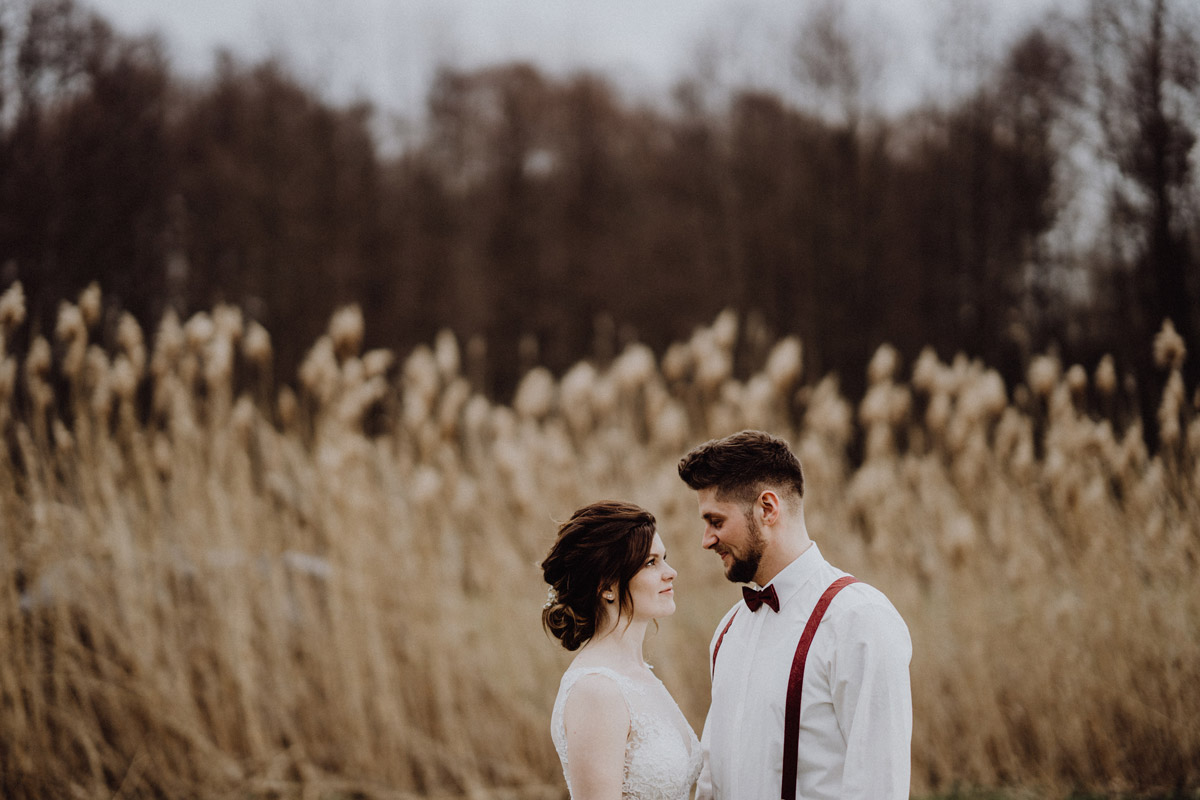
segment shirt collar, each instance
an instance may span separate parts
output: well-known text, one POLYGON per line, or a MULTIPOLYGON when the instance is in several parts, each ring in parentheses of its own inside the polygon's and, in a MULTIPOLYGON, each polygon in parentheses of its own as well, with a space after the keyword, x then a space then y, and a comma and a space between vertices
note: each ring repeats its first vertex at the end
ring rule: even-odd
POLYGON ((773 585, 782 607, 802 587, 817 574, 821 567, 826 563, 815 541, 804 552, 780 571, 768 585, 773 585))

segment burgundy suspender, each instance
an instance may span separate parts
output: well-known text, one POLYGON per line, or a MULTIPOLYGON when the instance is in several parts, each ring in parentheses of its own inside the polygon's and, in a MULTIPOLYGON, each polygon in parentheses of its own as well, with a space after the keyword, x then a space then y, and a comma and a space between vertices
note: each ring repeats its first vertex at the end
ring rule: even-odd
MULTIPOLYGON (((860 581, 851 576, 845 576, 834 581, 825 591, 814 608, 798 643, 789 677, 785 709, 781 800, 795 800, 798 759, 799 722, 803 679, 807 655, 818 626, 834 597, 846 586, 860 581)), ((713 669, 715 674, 716 657, 724 637, 740 609, 736 609, 716 641, 713 652, 713 669)))
POLYGON ((859 581, 854 577, 846 576, 836 580, 827 588, 814 608, 798 644, 789 678, 785 709, 782 782, 781 795, 782 800, 796 800, 799 726, 803 678, 807 654, 819 624, 834 596, 848 585, 859 581))
POLYGON ((715 667, 717 655, 724 637, 732 624, 732 623, 739 609, 735 609, 724 629, 722 631, 715 644, 712 657, 712 662, 713 672, 715 675, 715 667))

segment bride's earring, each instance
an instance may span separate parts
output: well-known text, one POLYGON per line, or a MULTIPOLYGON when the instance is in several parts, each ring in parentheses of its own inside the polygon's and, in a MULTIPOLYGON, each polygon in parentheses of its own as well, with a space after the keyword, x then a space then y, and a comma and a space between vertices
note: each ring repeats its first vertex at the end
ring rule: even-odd
POLYGON ((611 592, 605 592, 603 596, 608 603, 614 602, 614 594, 611 592))

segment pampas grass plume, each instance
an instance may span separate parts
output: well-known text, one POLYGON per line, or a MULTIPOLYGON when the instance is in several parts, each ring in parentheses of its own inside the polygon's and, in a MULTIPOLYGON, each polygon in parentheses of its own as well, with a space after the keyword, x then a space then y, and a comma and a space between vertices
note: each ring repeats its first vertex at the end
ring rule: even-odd
POLYGON ((63 457, 70 457, 74 454, 75 446, 74 438, 64 423, 59 419, 55 419, 52 424, 53 435, 55 448, 59 455, 63 457))
POLYGON ((853 429, 853 415, 850 405, 839 394, 836 381, 832 378, 826 376, 816 387, 810 396, 805 416, 805 426, 835 443, 845 443, 849 438, 853 429))
POLYGON ((183 328, 184 340, 188 348, 197 353, 202 353, 204 349, 212 339, 216 332, 216 327, 210 314, 202 311, 196 313, 188 319, 183 328))
POLYGON ((1162 444, 1166 447, 1172 447, 1179 441, 1182 431, 1180 413, 1186 401, 1186 393, 1180 370, 1176 366, 1170 373, 1157 413, 1159 424, 1159 437, 1162 444))
POLYGON ((469 382, 461 377, 456 377, 449 384, 443 392, 437 413, 437 421, 440 434, 444 439, 453 440, 459 433, 459 421, 466 405, 471 396, 471 390, 469 382))
POLYGON ((676 402, 670 401, 660 410, 651 427, 651 435, 655 445, 667 452, 678 452, 686 445, 690 430, 686 411, 676 402))
POLYGON ((257 321, 250 321, 241 345, 243 355, 249 363, 261 370, 269 369, 273 354, 273 350, 270 336, 267 330, 257 321))
POLYGON ((113 362, 109 372, 111 388, 123 404, 132 404, 139 382, 140 377, 131 359, 125 354, 120 354, 113 362))
POLYGON ((949 394, 939 392, 931 397, 926 409, 925 424, 930 431, 936 434, 945 434, 951 417, 953 405, 949 394))
POLYGON ((618 386, 623 393, 630 393, 647 384, 656 373, 656 362, 654 354, 649 347, 639 343, 630 343, 613 363, 611 370, 614 378, 618 386))
POLYGON ((1154 362, 1161 368, 1170 369, 1180 369, 1186 357, 1186 347, 1182 337, 1178 334, 1172 320, 1166 319, 1163 324, 1153 343, 1154 362))
POLYGON ((738 318, 736 313, 729 308, 720 313, 714 322, 712 328, 713 340, 716 346, 726 351, 731 351, 737 339, 738 327, 738 318))
POLYGON ((299 370, 300 381, 306 391, 323 405, 330 402, 339 388, 340 373, 336 357, 333 341, 329 335, 323 335, 318 339, 301 364, 299 370))
POLYGON ((579 362, 567 371, 560 382, 559 391, 561 411, 570 429, 577 435, 582 435, 591 429, 594 421, 592 413, 592 396, 597 376, 595 368, 589 362, 579 362))
POLYGON ((87 332, 83 314, 77 306, 64 302, 60 305, 55 332, 57 339, 67 347, 62 362, 62 372, 72 380, 77 380, 84 366, 87 344, 87 332))
POLYGON ((168 309, 159 324, 155 337, 153 350, 150 365, 150 370, 154 377, 160 380, 173 371, 186 343, 186 336, 177 314, 173 309, 168 309))
POLYGON ((91 389, 90 406, 95 419, 102 421, 106 420, 111 412, 113 400, 113 394, 110 379, 110 366, 107 354, 99 345, 91 345, 87 350, 85 362, 86 383, 91 389))
POLYGON ((46 412, 54 399, 54 392, 48 381, 48 377, 52 364, 52 349, 48 341, 40 335, 33 338, 24 365, 26 391, 31 403, 31 415, 33 426, 40 438, 44 439, 46 434, 45 423, 46 412))
POLYGON ((869 362, 867 371, 869 383, 873 385, 887 381, 891 381, 899 365, 899 355, 895 348, 887 344, 882 344, 876 351, 869 362))
POLYGON ((800 378, 803 365, 803 350, 799 338, 794 336, 788 336, 776 343, 769 355, 763 371, 777 393, 784 394, 790 390, 800 378))
POLYGON ((438 372, 443 382, 448 383, 458 376, 461 371, 461 357, 460 350, 456 336, 451 330, 443 329, 437 334, 434 345, 434 358, 438 372))
POLYGON ((278 391, 276 399, 276 410, 280 424, 285 430, 293 428, 298 420, 299 410, 299 403, 295 393, 291 388, 285 386, 278 391))
POLYGON ((661 364, 662 373, 665 379, 670 382, 679 382, 686 379, 693 364, 693 355, 691 347, 686 343, 675 342, 668 347, 662 359, 661 364))
POLYGON ((927 347, 922 349, 913 367, 912 382, 913 386, 927 394, 932 394, 938 386, 938 375, 942 368, 941 362, 932 348, 927 347))
POLYGON ((52 365, 52 350, 48 341, 40 335, 34 337, 25 360, 25 372, 28 381, 36 378, 45 379, 49 373, 52 365))
POLYGON ((699 347, 694 350, 696 367, 696 382, 699 386, 707 391, 713 391, 719 388, 731 374, 732 368, 732 359, 728 353, 718 348, 710 337, 706 337, 699 342, 699 347))
POLYGON ((328 333, 335 353, 339 359, 344 359, 357 354, 362 346, 365 330, 365 324, 361 309, 358 305, 354 304, 337 309, 331 317, 328 333))
POLYGON ((1045 399, 1049 398, 1059 380, 1061 373, 1061 364, 1057 358, 1047 355, 1039 355, 1032 360, 1028 369, 1027 379, 1029 387, 1037 397, 1045 399))
POLYGON ((83 323, 89 328, 93 328, 99 321, 102 309, 102 296, 98 283, 92 282, 79 296, 78 305, 83 323))
POLYGON ((13 283, 0 297, 0 352, 2 352, 4 344, 25 320, 26 312, 25 297, 22 284, 18 281, 13 283))
POLYGON ((204 364, 204 377, 210 387, 219 387, 228 391, 232 386, 232 381, 235 357, 235 347, 233 339, 226 330, 214 335, 210 341, 206 351, 206 358, 204 364))
POLYGON ((231 427, 238 441, 243 448, 247 447, 254 425, 257 413, 253 401, 243 394, 236 402, 230 417, 231 427))
POLYGON ((426 404, 432 404, 440 382, 437 361, 433 352, 427 346, 421 345, 413 349, 402 368, 402 379, 406 392, 418 394, 426 404))
POLYGON ((549 370, 543 367, 536 367, 527 373, 518 385, 512 406, 520 417, 531 420, 540 420, 549 413, 555 402, 555 382, 549 370))
POLYGON ((474 394, 466 402, 462 415, 464 430, 473 440, 477 440, 485 434, 485 428, 491 419, 491 410, 490 403, 482 395, 474 394))
POLYGON ((1101 359, 1095 371, 1094 382, 1097 390, 1105 397, 1110 397, 1115 394, 1117 387, 1117 376, 1114 361, 1111 355, 1106 354, 1101 359))
POLYGON ((1067 385, 1073 397, 1079 400, 1085 395, 1088 383, 1087 374, 1082 365, 1074 364, 1066 371, 1065 380, 1067 385))
POLYGON ((384 348, 377 348, 364 353, 361 359, 365 378, 369 379, 385 376, 395 362, 395 355, 391 350, 384 348))

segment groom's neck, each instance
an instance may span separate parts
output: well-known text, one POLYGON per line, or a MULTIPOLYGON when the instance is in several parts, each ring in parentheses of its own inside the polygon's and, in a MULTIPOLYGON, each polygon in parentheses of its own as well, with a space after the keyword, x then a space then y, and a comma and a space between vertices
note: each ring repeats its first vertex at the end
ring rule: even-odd
POLYGON ((783 570, 803 554, 813 544, 802 521, 798 524, 773 531, 767 541, 759 567, 755 575, 755 582, 760 586, 766 586, 783 570))

